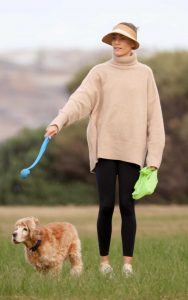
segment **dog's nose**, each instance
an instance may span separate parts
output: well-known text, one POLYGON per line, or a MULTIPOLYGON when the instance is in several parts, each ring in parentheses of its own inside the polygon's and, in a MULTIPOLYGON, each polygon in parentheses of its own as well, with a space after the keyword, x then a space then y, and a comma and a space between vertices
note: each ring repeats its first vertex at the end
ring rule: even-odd
POLYGON ((17 234, 18 233, 14 233, 12 234, 13 238, 16 238, 17 234))

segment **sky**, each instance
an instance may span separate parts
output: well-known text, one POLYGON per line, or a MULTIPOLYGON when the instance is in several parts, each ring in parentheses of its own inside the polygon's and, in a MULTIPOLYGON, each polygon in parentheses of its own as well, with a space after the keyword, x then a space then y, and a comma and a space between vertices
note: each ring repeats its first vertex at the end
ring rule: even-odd
POLYGON ((112 30, 113 26, 120 22, 129 22, 133 23, 139 28, 138 33, 138 40, 143 48, 150 48, 158 50, 165 49, 169 50, 184 49, 188 50, 188 0, 160 0, 156 1, 148 0, 136 1, 114 0, 94 0, 96 1, 83 0, 0 0, 0 52, 13 51, 11 50, 34 48, 87 49, 107 49, 109 46, 101 42, 101 38, 106 34, 112 30))

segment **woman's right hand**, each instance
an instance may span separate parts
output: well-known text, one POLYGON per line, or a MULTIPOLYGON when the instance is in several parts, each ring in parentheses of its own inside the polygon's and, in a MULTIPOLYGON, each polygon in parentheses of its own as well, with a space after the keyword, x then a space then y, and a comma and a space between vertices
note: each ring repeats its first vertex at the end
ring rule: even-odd
POLYGON ((56 134, 57 136, 57 134, 59 130, 58 131, 58 126, 56 125, 51 125, 47 127, 46 130, 45 137, 47 137, 51 138, 55 136, 56 134))

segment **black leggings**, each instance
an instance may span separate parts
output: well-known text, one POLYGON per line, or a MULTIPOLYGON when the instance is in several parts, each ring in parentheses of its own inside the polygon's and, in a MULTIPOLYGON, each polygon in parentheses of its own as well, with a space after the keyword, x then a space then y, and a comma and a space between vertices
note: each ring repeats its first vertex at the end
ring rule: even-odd
POLYGON ((140 166, 136 164, 117 160, 106 159, 100 158, 96 166, 96 178, 99 196, 99 211, 97 223, 97 228, 99 247, 99 251, 101 256, 105 256, 109 254, 109 250, 111 237, 112 227, 112 217, 114 209, 115 203, 115 194, 116 180, 117 174, 119 181, 119 205, 121 216, 122 223, 121 228, 121 232, 123 252, 123 256, 133 256, 134 247, 136 231, 135 201, 132 197, 132 193, 134 189, 134 186, 139 176, 140 166))

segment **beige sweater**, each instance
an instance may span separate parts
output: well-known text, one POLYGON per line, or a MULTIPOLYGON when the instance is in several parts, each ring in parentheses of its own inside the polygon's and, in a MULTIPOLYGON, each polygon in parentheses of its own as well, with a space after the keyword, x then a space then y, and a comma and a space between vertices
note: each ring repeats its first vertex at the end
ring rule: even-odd
POLYGON ((85 117, 90 117, 87 129, 87 139, 89 151, 90 167, 90 172, 94 173, 95 166, 99 158, 104 158, 125 161, 135 163, 143 167, 143 165, 160 167, 165 143, 165 136, 162 112, 158 92, 152 71, 149 66, 138 62, 136 52, 130 56, 116 57, 113 55, 111 59, 92 68, 79 87, 70 97, 55 119, 49 125, 56 124, 60 131, 63 126, 67 126, 85 117))

